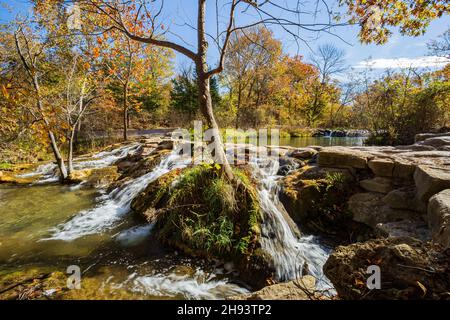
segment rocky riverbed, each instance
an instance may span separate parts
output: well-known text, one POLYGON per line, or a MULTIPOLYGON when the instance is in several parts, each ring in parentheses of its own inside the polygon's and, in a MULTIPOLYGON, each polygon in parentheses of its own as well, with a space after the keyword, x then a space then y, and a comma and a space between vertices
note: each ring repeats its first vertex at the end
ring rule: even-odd
MULTIPOLYGON (((251 252, 242 247, 236 256, 224 241, 224 250, 211 256, 224 262, 226 268, 255 289, 264 288, 260 291, 230 298, 242 299, 448 299, 450 288, 450 134, 419 134, 414 145, 393 147, 328 147, 312 146, 305 148, 267 146, 268 150, 277 152, 281 157, 262 163, 250 160, 238 166, 248 180, 241 194, 249 194, 239 201, 240 217, 253 217, 249 213, 261 215, 254 220, 227 221, 233 226, 248 233, 248 239, 243 232, 236 238, 230 237, 230 241, 252 247, 251 252), (367 267, 377 265, 381 273, 381 289, 367 289, 366 282, 369 276, 367 267), (249 209, 257 203, 260 207, 260 213, 243 208, 244 203, 249 209)), ((91 167, 82 166, 72 175, 72 183, 103 188, 111 195, 113 204, 120 210, 131 207, 153 225, 175 205, 179 207, 189 205, 202 206, 206 203, 199 197, 174 201, 175 182, 189 164, 175 164, 167 160, 173 153, 173 142, 164 137, 137 139, 130 147, 129 152, 99 167, 96 158, 84 157, 83 164, 95 162, 91 167)), ((38 175, 27 174, 28 166, 21 166, 0 173, 0 182, 11 184, 35 183, 50 178, 43 171, 38 175)), ((208 249, 186 241, 186 238, 168 237, 165 242, 188 255, 208 256, 208 249)), ((256 146, 235 146, 248 154, 256 146)), ((72 236, 72 230, 62 229, 58 236, 72 236)), ((219 204, 221 215, 230 203, 219 204)), ((212 179, 207 181, 216 187, 221 181, 212 179)), ((196 215, 192 216, 178 222, 189 223, 196 215)), ((98 232, 102 228, 93 228, 82 232, 98 232)), ((85 220, 77 221, 75 216, 70 228, 85 220)), ((204 192, 215 201, 214 194, 204 192)), ((159 229, 166 228, 163 222, 159 229)))

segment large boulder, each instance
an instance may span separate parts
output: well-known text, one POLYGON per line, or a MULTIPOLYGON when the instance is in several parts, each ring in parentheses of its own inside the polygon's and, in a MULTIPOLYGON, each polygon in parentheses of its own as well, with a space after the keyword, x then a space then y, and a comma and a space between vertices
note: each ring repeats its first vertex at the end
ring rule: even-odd
POLYGON ((333 284, 340 298, 353 300, 366 299, 448 299, 450 288, 450 269, 449 265, 450 257, 450 252, 437 252, 430 245, 411 238, 385 238, 338 247, 330 256, 323 268, 325 274, 333 284), (369 266, 378 266, 380 271, 381 289, 369 289, 367 283, 372 273, 367 271, 369 266))
POLYGON ((382 198, 383 202, 387 204, 390 208, 395 209, 403 209, 416 211, 421 212, 426 212, 426 203, 420 200, 416 196, 416 188, 413 186, 407 186, 390 191, 387 195, 382 198))
POLYGON ((363 223, 373 228, 374 228, 380 223, 393 222, 403 220, 409 220, 417 218, 417 213, 409 210, 393 209, 384 203, 382 199, 384 195, 379 193, 368 192, 366 193, 358 193, 351 196, 348 201, 349 209, 353 215, 353 220, 359 222, 363 223))
POLYGON ((428 201, 430 197, 439 192, 445 189, 450 188, 450 168, 438 167, 434 167, 421 165, 416 168, 414 175, 414 178, 417 190, 417 195, 420 200, 424 201, 428 201))
POLYGON ((255 292, 238 295, 227 298, 227 300, 310 300, 315 298, 315 278, 309 275, 307 275, 297 280, 272 285, 255 292))
POLYGON ((353 149, 342 147, 327 147, 319 151, 318 158, 318 164, 321 166, 352 168, 359 169, 366 169, 368 160, 372 158, 372 157, 369 153, 355 149, 353 149))
POLYGON ((234 168, 234 174, 240 177, 239 183, 229 181, 222 177, 218 168, 212 166, 200 165, 180 170, 176 169, 164 175, 152 182, 132 200, 131 205, 132 209, 143 216, 146 220, 155 224, 151 235, 164 243, 191 256, 232 262, 248 284, 256 288, 261 288, 266 285, 268 280, 274 277, 273 259, 262 247, 261 241, 262 215, 255 185, 245 168, 238 169, 234 168))
POLYGON ((431 197, 428 204, 428 220, 431 231, 432 232, 433 240, 441 244, 446 248, 450 248, 450 189, 446 189, 431 197))
POLYGON ((348 169, 334 168, 326 168, 314 166, 306 166, 290 174, 281 181, 282 185, 280 193, 280 199, 286 210, 294 221, 298 223, 302 231, 334 237, 338 240, 344 242, 349 242, 357 240, 361 237, 365 237, 369 228, 360 223, 353 221, 351 215, 349 215, 346 200, 355 190, 354 178, 348 169))

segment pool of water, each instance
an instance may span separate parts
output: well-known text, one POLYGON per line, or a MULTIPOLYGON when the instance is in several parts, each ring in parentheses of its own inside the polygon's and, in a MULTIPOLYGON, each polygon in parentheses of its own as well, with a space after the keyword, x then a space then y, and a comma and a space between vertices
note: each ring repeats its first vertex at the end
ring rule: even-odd
POLYGON ((232 283, 222 271, 201 261, 196 261, 178 256, 150 239, 150 227, 138 217, 130 213, 119 223, 104 232, 88 235, 69 241, 48 239, 54 227, 67 221, 81 211, 95 206, 99 201, 101 195, 98 190, 52 184, 48 185, 18 186, 0 185, 0 272, 0 289, 2 285, 2 277, 6 277, 19 273, 24 275, 36 273, 59 272, 66 276, 67 266, 78 265, 82 273, 82 286, 80 290, 69 290, 64 293, 63 299, 164 299, 182 298, 187 299, 216 299, 248 291, 242 287, 232 283))
MULTIPOLYGON (((73 299, 171 299, 175 298, 196 299, 218 299, 247 291, 244 285, 238 281, 235 274, 226 273, 221 264, 213 266, 198 259, 189 259, 163 247, 159 242, 152 238, 151 227, 131 212, 126 214, 110 228, 102 229, 101 232, 87 233, 79 237, 54 237, 55 227, 65 224, 74 217, 93 208, 97 216, 102 216, 102 209, 109 209, 104 204, 105 194, 100 190, 78 186, 70 186, 53 183, 22 186, 0 185, 0 289, 2 285, 2 278, 18 273, 26 274, 36 272, 60 272, 67 277, 66 271, 68 266, 77 265, 82 272, 82 289, 66 291, 62 298, 73 299)), ((280 139, 280 145, 303 147, 311 145, 331 146, 335 145, 352 146, 362 145, 364 138, 348 138, 303 137, 280 139)), ((91 223, 89 216, 82 222, 91 223)))

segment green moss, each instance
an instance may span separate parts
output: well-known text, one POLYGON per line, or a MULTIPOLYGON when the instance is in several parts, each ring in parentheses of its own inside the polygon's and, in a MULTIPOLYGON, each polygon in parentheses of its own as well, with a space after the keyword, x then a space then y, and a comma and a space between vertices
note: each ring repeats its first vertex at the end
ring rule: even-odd
POLYGON ((206 164, 184 170, 179 179, 168 188, 163 186, 155 193, 164 193, 167 200, 163 208, 164 214, 159 218, 155 228, 159 238, 186 251, 190 251, 195 253, 229 259, 233 259, 238 256, 250 254, 255 247, 260 233, 259 223, 261 218, 256 192, 248 177, 243 171, 234 169, 234 173, 239 179, 239 183, 231 183, 225 178, 221 176, 220 167, 206 164))
POLYGON ((0 170, 9 170, 13 169, 14 166, 10 163, 9 163, 3 162, 5 163, 0 163, 0 170))

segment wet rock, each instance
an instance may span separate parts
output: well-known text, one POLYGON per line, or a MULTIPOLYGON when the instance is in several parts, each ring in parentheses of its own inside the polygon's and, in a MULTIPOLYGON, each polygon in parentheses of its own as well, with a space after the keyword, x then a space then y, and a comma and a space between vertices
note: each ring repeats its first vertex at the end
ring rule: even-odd
POLYGON ((449 263, 450 259, 449 252, 438 252, 429 244, 410 238, 388 238, 386 239, 379 239, 338 247, 330 256, 324 266, 324 272, 333 284, 340 298, 353 300, 366 299, 448 299, 450 288, 450 268, 449 263), (381 280, 380 289, 369 289, 366 284, 368 279, 373 273, 367 272, 367 268, 372 265, 379 266, 381 280))
POLYGON ((227 300, 310 300, 316 298, 314 291, 315 291, 315 283, 316 281, 314 277, 307 275, 297 280, 284 283, 275 284, 270 286, 265 287, 258 291, 251 293, 247 294, 243 294, 227 298, 227 300))
POLYGON ((318 158, 318 163, 320 166, 339 167, 348 167, 358 169, 366 169, 368 160, 372 158, 372 157, 369 153, 353 149, 342 147, 327 147, 319 151, 318 158))
POLYGON ((181 170, 173 170, 163 175, 151 183, 131 201, 131 209, 140 214, 149 222, 155 222, 157 219, 157 209, 162 208, 165 204, 166 199, 165 196, 166 193, 169 189, 174 180, 181 174, 181 170))
POLYGON ((446 248, 450 248, 450 189, 446 189, 431 197, 428 204, 428 220, 432 235, 434 241, 441 244, 446 248))
POLYGON ((304 164, 303 162, 299 160, 295 160, 291 158, 287 157, 281 157, 279 160, 279 169, 277 173, 277 175, 285 176, 287 174, 298 166, 303 166, 304 164))
POLYGON ((351 196, 348 201, 349 209, 353 215, 353 220, 363 223, 373 228, 375 228, 378 223, 382 223, 393 222, 402 220, 415 219, 418 215, 418 213, 410 210, 392 209, 382 201, 383 194, 371 192, 365 193, 358 193, 351 196))
POLYGON ((421 212, 426 212, 426 203, 419 200, 416 196, 416 189, 413 185, 408 187, 405 187, 393 190, 383 197, 383 202, 387 204, 390 208, 397 209, 403 209, 416 211, 421 212))
POLYGON ((423 201, 428 201, 429 198, 435 194, 445 189, 450 188, 450 168, 433 167, 420 165, 416 169, 414 175, 414 180, 416 185, 418 198, 423 201))
POLYGON ((431 234, 427 224, 423 219, 418 218, 415 220, 403 220, 394 222, 380 223, 376 225, 375 232, 377 236, 384 237, 409 237, 421 240, 422 241, 426 241, 431 239, 431 234))
POLYGON ((312 148, 298 148, 300 149, 296 149, 287 153, 286 156, 295 158, 301 160, 305 160, 310 159, 318 153, 319 152, 312 148))
POLYGON ((37 178, 37 176, 33 177, 21 178, 16 175, 16 173, 7 171, 0 171, 0 184, 4 183, 7 184, 29 184, 34 182, 37 178))
POLYGON ((106 187, 113 183, 119 178, 119 174, 116 166, 108 166, 110 167, 76 170, 70 174, 69 179, 70 183, 82 183, 86 186, 99 188, 106 187))
POLYGON ((393 189, 393 187, 391 179, 387 178, 379 177, 374 177, 376 178, 369 179, 365 179, 360 181, 360 186, 367 191, 372 192, 384 193, 385 194, 389 192, 393 189))
POLYGON ((391 177, 393 176, 395 163, 393 160, 389 159, 373 159, 375 160, 371 160, 368 162, 368 166, 376 176, 383 177, 391 177))
POLYGON ((156 151, 163 150, 172 150, 174 145, 174 141, 172 140, 162 140, 158 145, 156 148, 156 151))

